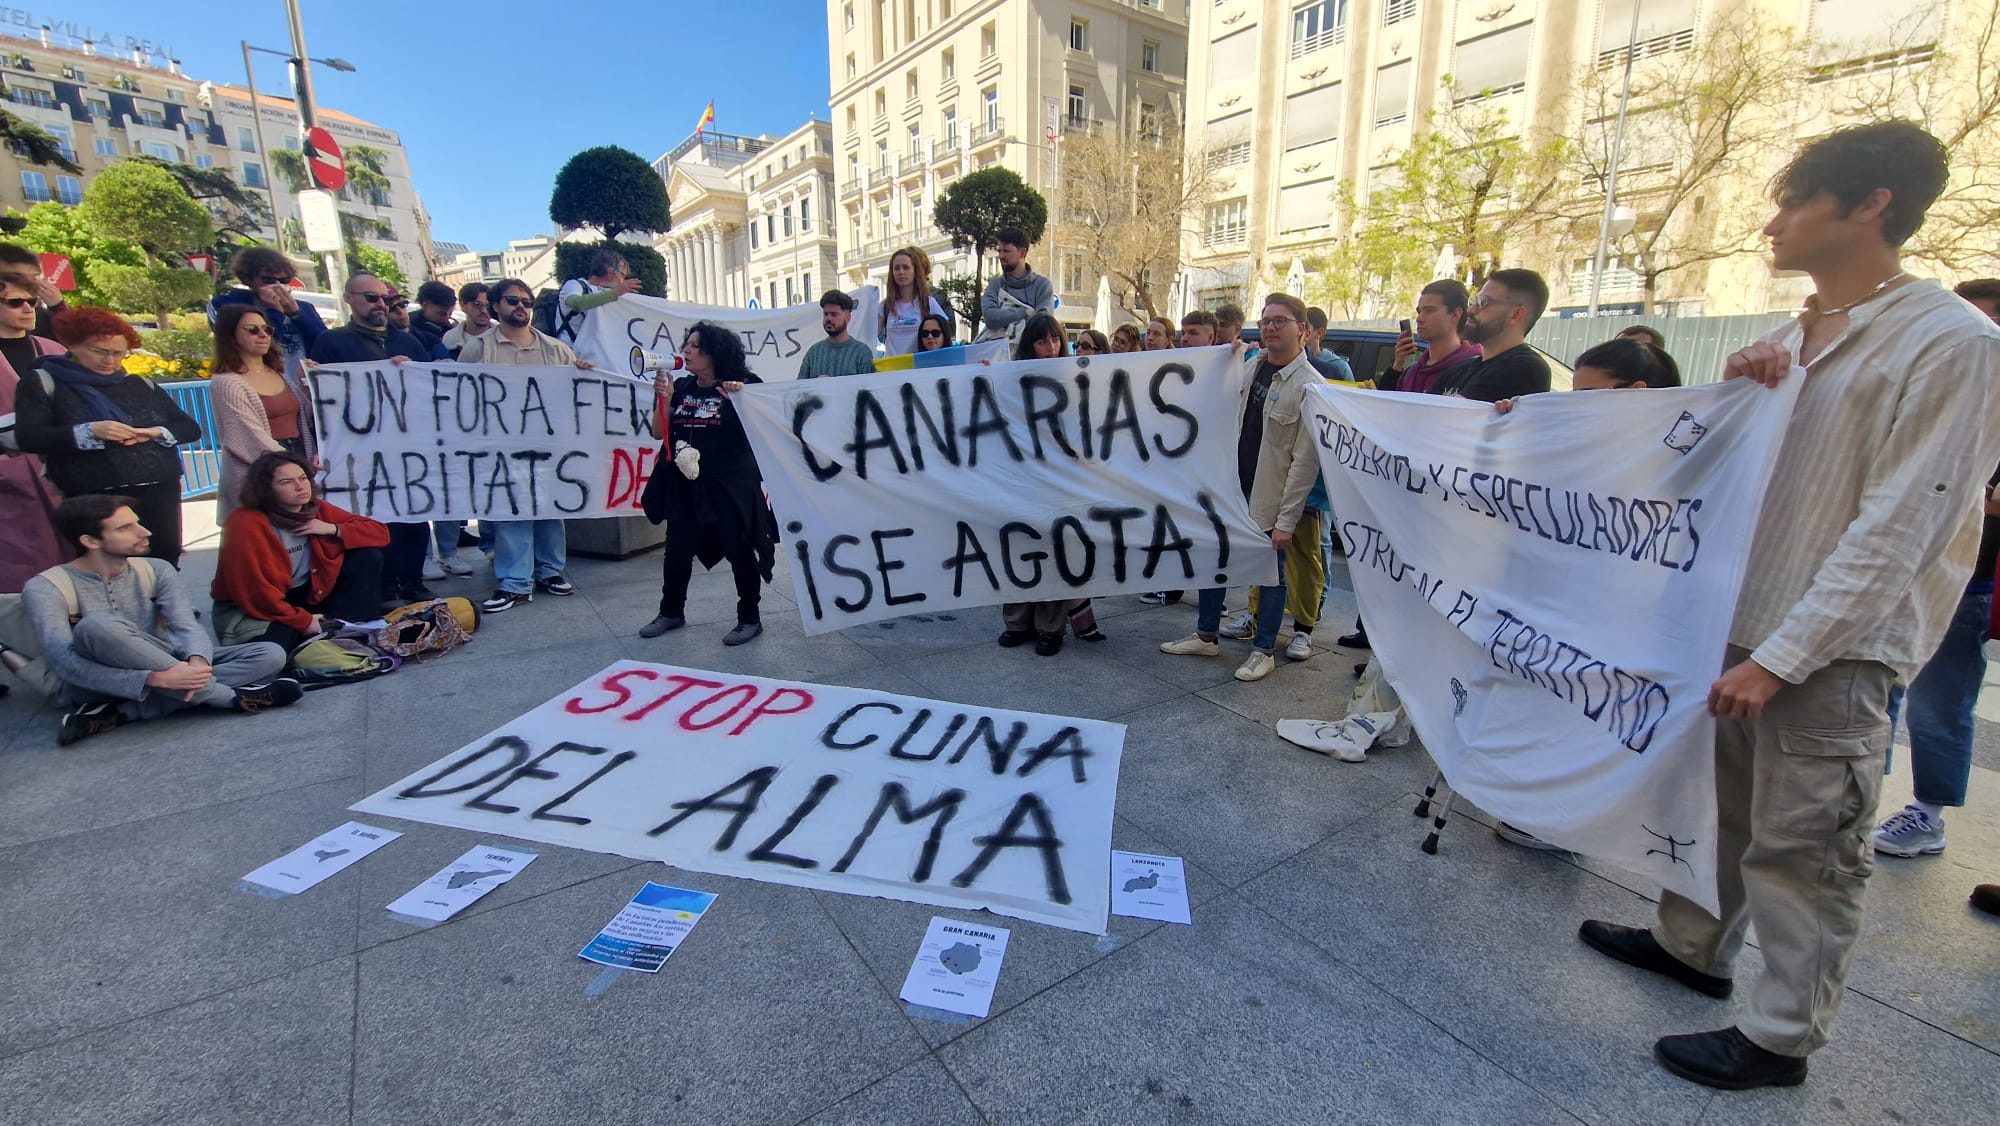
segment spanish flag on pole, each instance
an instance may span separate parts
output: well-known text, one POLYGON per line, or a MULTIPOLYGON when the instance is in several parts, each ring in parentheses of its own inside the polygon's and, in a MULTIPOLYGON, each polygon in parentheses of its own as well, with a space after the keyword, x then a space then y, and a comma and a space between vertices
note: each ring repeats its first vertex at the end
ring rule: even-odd
POLYGON ((714 104, 712 100, 707 105, 703 114, 697 124, 695 135, 700 136, 707 125, 712 123, 714 116, 714 104))

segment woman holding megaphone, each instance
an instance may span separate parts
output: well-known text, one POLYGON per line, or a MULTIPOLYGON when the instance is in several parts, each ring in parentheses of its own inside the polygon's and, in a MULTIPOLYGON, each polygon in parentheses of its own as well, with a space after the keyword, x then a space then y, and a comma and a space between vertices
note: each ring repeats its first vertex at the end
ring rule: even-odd
POLYGON ((690 329, 681 349, 686 372, 669 385, 665 371, 656 372, 655 385, 668 399, 663 417, 663 449, 640 501, 650 522, 667 524, 661 603, 656 617, 639 630, 642 637, 653 638, 684 626, 687 590, 696 558, 709 570, 725 559, 730 563, 738 597, 736 626, 723 638, 725 645, 741 645, 760 635, 760 581, 769 581, 775 561, 775 526, 761 489, 761 477, 743 427, 729 396, 761 378, 748 370, 740 337, 711 322, 701 321, 690 329))

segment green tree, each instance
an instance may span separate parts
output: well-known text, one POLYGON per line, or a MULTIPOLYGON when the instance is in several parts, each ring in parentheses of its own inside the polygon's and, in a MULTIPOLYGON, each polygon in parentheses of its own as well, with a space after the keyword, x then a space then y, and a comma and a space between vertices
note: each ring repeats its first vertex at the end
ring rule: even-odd
POLYGON ((969 327, 976 326, 980 316, 980 304, 983 288, 978 278, 972 275, 957 274, 932 283, 932 293, 956 315, 958 325, 969 327))
POLYGON ((213 294, 212 282, 206 273, 175 266, 100 264, 93 273, 108 304, 115 308, 128 311, 143 310, 153 312, 160 326, 168 325, 171 311, 198 307, 213 294))
POLYGON ((123 241, 98 237, 82 220, 75 209, 52 201, 37 204, 22 217, 21 243, 38 252, 64 255, 70 259, 78 287, 71 296, 75 304, 104 305, 109 299, 94 279, 99 266, 116 265, 136 266, 145 264, 145 256, 139 248, 123 241))
POLYGON ((346 173, 346 190, 355 198, 367 200, 375 193, 387 194, 390 188, 390 181, 384 170, 387 154, 379 148, 358 144, 347 147, 344 151, 343 167, 346 173))
POLYGON ((174 177, 195 201, 204 205, 210 212, 215 229, 218 250, 231 241, 255 238, 256 232, 270 223, 271 212, 267 194, 262 190, 247 188, 239 184, 229 172, 220 168, 201 168, 144 154, 134 154, 126 160, 158 167, 174 177))
POLYGON ((1108 276, 1150 316, 1156 316, 1178 269, 1183 225, 1200 217, 1216 196, 1217 181, 1205 158, 1187 161, 1180 120, 1169 112, 1167 118, 1124 133, 1072 134, 1061 140, 1059 213, 1052 241, 1065 250, 1083 256, 1091 274, 1108 276))
POLYGON ((89 186, 77 210, 80 218, 99 237, 127 241, 142 249, 150 266, 164 257, 182 258, 189 251, 211 245, 215 237, 209 214, 170 173, 156 165, 123 160, 100 173, 89 186))
MULTIPOLYGON (((954 248, 974 251, 974 289, 983 287, 983 259, 997 244, 998 232, 1009 227, 1020 227, 1032 242, 1040 241, 1048 220, 1047 200, 1011 170, 997 166, 969 173, 943 192, 933 209, 933 220, 937 227, 951 236, 954 248)), ((965 322, 976 331, 978 327, 976 315, 965 322)))
POLYGON ((671 228, 670 204, 663 181, 650 164, 631 151, 615 146, 603 146, 576 153, 558 173, 549 206, 550 219, 567 230, 587 226, 600 230, 607 241, 615 241, 623 231, 664 232, 671 228))
POLYGON ((304 156, 300 151, 280 148, 271 150, 268 154, 268 161, 274 173, 283 178, 291 192, 295 194, 311 186, 304 156))
POLYGON ((396 261, 394 255, 389 252, 360 242, 350 241, 346 253, 349 275, 364 272, 374 274, 406 294, 411 292, 409 282, 396 261))
POLYGON ((0 108, 0 145, 12 146, 22 158, 33 164, 55 166, 70 174, 81 174, 81 168, 62 153, 61 142, 39 126, 0 108))

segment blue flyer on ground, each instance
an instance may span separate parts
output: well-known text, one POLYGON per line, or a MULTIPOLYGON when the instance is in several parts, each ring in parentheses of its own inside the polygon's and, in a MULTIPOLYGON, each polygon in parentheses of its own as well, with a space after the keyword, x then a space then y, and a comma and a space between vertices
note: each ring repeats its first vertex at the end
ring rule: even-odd
POLYGON ((650 973, 657 973, 716 897, 712 894, 647 883, 580 953, 581 958, 608 966, 650 973))

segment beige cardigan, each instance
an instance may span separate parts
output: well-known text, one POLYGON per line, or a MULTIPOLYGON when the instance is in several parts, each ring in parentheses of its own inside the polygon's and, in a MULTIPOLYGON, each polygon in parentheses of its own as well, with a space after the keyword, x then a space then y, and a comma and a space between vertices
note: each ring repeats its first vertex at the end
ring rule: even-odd
MULTIPOLYGON (((210 378, 210 398, 220 451, 220 485, 217 495, 217 523, 224 522, 237 505, 237 500, 251 464, 262 454, 284 448, 270 434, 270 422, 261 398, 240 374, 224 372, 210 378)), ((300 428, 309 452, 317 449, 310 428, 310 388, 304 379, 286 379, 301 404, 300 428)))

